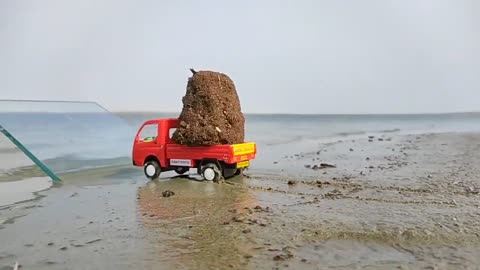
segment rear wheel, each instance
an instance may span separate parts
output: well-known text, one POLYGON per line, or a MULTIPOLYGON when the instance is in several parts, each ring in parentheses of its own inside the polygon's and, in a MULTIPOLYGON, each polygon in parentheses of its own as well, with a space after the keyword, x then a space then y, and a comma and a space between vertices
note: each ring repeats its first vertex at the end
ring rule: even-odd
POLYGON ((218 182, 221 179, 222 175, 220 169, 216 164, 212 163, 208 163, 203 166, 202 165, 201 174, 202 176, 205 180, 210 181, 218 182))
POLYGON ((189 171, 189 168, 187 167, 177 167, 176 169, 175 167, 175 171, 177 174, 181 174, 180 175, 185 173, 189 171))
POLYGON ((153 160, 149 161, 144 164, 144 173, 147 178, 152 179, 150 180, 156 179, 160 176, 161 170, 160 166, 157 161, 153 160))
POLYGON ((235 173, 235 175, 243 175, 245 169, 243 168, 239 168, 241 169, 237 169, 235 173))

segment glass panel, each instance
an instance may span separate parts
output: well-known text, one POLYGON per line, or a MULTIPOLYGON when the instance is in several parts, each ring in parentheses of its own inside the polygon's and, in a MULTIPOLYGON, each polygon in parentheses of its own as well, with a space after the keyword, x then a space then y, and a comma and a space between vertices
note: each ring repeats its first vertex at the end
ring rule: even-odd
POLYGON ((173 135, 176 130, 176 128, 170 128, 169 131, 169 138, 171 139, 173 135))
POLYGON ((139 139, 145 142, 153 141, 156 139, 158 131, 158 125, 156 124, 150 124, 152 125, 148 125, 144 126, 140 132, 140 134, 139 139))
POLYGON ((137 127, 131 126, 120 117, 108 111, 96 103, 85 102, 23 101, 0 100, 0 125, 7 130, 33 154, 55 173, 59 173, 89 168, 127 164, 131 164, 131 154, 132 146, 137 127))

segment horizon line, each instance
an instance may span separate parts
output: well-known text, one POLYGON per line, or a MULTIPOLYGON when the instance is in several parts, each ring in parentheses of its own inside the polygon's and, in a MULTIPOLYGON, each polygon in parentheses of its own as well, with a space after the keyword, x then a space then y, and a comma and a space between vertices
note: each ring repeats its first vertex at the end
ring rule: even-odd
MULTIPOLYGON (((291 113, 287 112, 283 113, 277 112, 242 112, 243 114, 248 115, 290 115, 307 116, 330 115, 334 116, 349 115, 431 115, 454 114, 480 114, 480 111, 454 111, 448 112, 422 112, 414 113, 416 112, 410 113, 291 113)), ((151 110, 153 111, 135 110, 128 111, 120 110, 109 110, 110 112, 115 113, 121 113, 128 114, 126 113, 135 114, 139 114, 143 113, 148 114, 152 114, 156 113, 163 114, 180 114, 181 111, 176 112, 172 111, 157 111, 151 110)))
MULTIPOLYGON (((448 111, 446 112, 416 112, 394 113, 377 113, 379 112, 371 113, 299 113, 281 112, 283 113, 275 112, 242 112, 243 114, 252 115, 296 115, 300 116, 331 115, 335 115, 339 116, 346 115, 426 115, 467 114, 479 114, 480 111, 448 111)), ((50 103, 48 102, 57 103, 66 103, 95 104, 105 110, 109 112, 116 113, 155 113, 176 114, 180 114, 181 111, 168 111, 146 110, 110 110, 108 107, 101 103, 96 101, 80 100, 48 100, 18 99, 0 99, 0 102, 29 102, 50 103)))

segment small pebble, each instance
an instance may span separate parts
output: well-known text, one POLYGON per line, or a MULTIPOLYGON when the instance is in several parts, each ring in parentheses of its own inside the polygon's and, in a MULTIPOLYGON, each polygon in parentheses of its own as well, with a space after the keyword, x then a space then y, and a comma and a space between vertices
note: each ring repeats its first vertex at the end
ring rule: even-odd
POLYGON ((168 190, 164 191, 162 193, 163 198, 164 197, 169 197, 174 195, 176 194, 172 191, 168 190))

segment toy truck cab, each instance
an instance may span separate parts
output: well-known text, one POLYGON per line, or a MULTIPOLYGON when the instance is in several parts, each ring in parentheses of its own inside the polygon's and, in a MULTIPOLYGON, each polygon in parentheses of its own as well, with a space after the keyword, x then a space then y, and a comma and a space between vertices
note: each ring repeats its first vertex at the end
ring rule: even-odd
POLYGON ((256 144, 252 142, 228 145, 198 146, 188 146, 177 144, 172 141, 171 137, 179 122, 177 118, 166 118, 146 121, 139 129, 134 140, 132 155, 132 161, 134 166, 143 166, 146 177, 150 179, 155 179, 159 177, 161 172, 174 171, 179 174, 183 174, 193 168, 206 180, 213 181, 217 181, 222 177, 226 178, 236 175, 241 174, 244 169, 249 167, 250 161, 256 158, 256 144))

